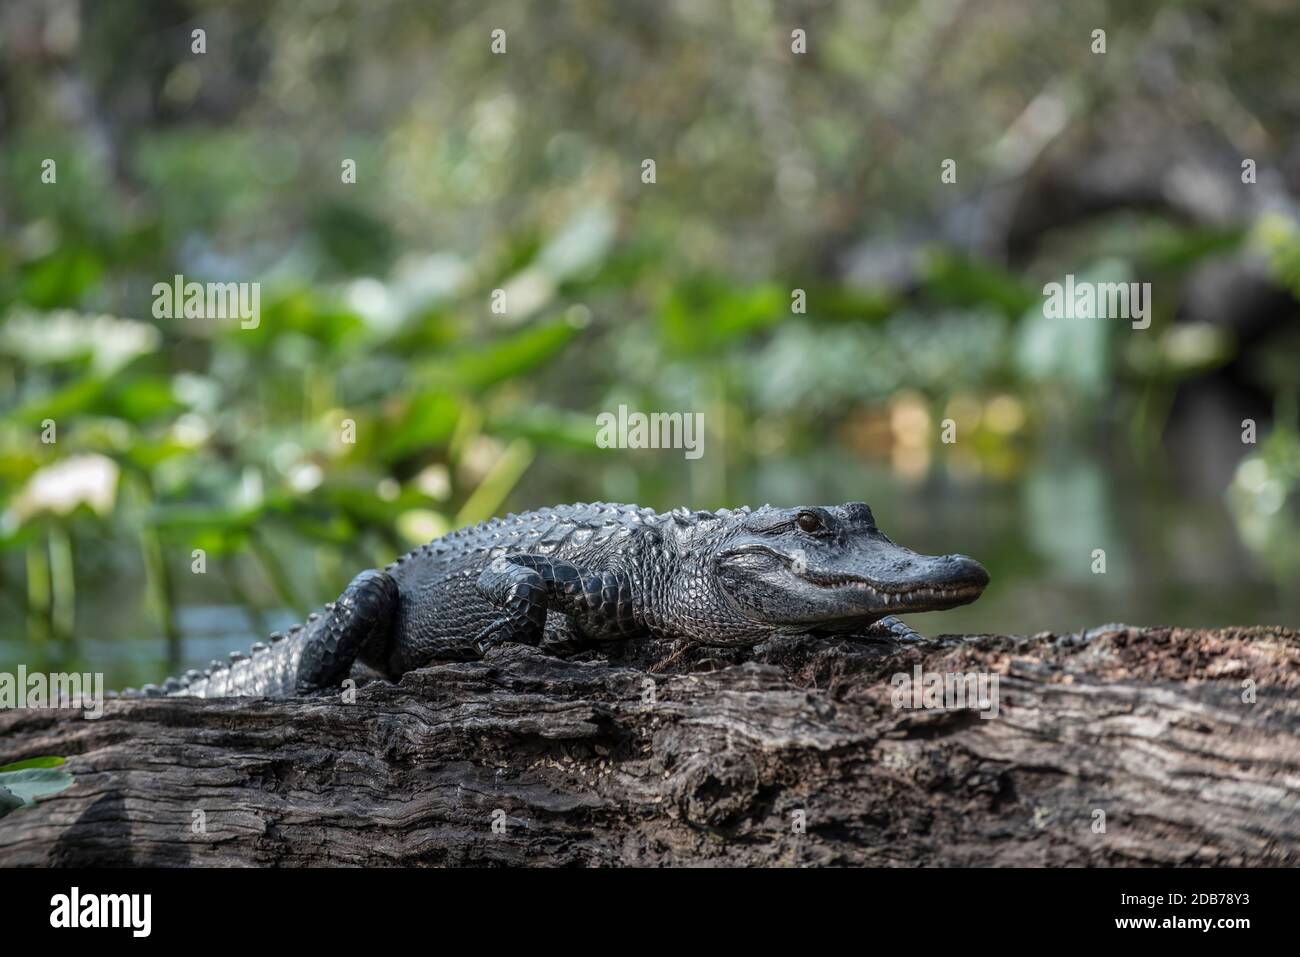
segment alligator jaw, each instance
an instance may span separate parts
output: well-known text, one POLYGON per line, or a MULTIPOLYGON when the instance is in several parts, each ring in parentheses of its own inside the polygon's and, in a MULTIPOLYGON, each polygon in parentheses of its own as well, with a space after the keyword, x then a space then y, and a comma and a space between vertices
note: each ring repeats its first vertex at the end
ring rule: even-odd
POLYGON ((922 604, 928 605, 937 604, 944 608, 971 602, 980 596, 984 586, 973 582, 952 587, 913 585, 890 589, 863 579, 845 576, 834 580, 823 580, 814 575, 804 574, 802 578, 819 587, 830 589, 850 589, 864 591, 880 601, 885 608, 895 606, 902 608, 922 604))
POLYGON ((894 581, 836 569, 814 567, 799 562, 794 556, 762 543, 748 543, 722 553, 720 560, 755 558, 779 562, 784 572, 814 595, 825 594, 827 601, 827 617, 832 619, 944 610, 972 602, 980 596, 988 582, 988 574, 981 565, 965 556, 924 556, 888 543, 878 555, 872 556, 883 571, 896 571, 894 581))

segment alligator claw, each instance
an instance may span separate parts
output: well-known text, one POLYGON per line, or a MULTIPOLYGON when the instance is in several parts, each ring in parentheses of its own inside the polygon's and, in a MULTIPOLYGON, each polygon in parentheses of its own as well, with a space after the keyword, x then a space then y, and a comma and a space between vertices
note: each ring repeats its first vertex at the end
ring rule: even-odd
POLYGON ((492 648, 501 643, 503 639, 498 625, 494 623, 482 629, 470 643, 478 655, 483 656, 492 648))

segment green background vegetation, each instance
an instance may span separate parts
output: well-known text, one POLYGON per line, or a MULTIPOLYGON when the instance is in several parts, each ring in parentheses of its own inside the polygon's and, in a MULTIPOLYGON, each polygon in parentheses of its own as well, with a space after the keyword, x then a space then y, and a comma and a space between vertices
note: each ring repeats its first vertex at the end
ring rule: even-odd
POLYGON ((354 573, 467 522, 561 501, 616 499, 660 508, 867 500, 890 535, 920 550, 969 552, 989 565, 994 586, 976 606, 912 622, 926 631, 1071 629, 1111 620, 1205 625, 1297 621, 1300 349, 1292 298, 1248 348, 1233 325, 1198 309, 1195 276, 1244 262, 1283 293, 1300 294, 1300 228, 1289 204, 1296 178, 1297 13, 1286 4, 774 3, 14 3, 0 13, 0 516, 0 667, 94 667, 114 685, 147 681, 230 650, 332 598, 354 573), (1121 320, 1045 320, 1041 286, 1065 275, 1154 284, 1153 326, 1137 333, 1121 320), (618 408, 705 413, 705 455, 596 449, 595 415, 618 408), (262 323, 152 317, 153 283, 260 281, 262 323), (1125 156, 1166 186, 1192 163, 1191 197, 1228 196, 1217 211, 1137 188, 1082 214, 1059 205, 1061 181, 1123 185, 1125 156), (1236 413, 1199 418, 1179 404, 1184 389, 1227 369, 1262 408, 1257 446, 1243 445, 1236 413), (1178 417, 1205 443, 1179 455, 1167 438, 1178 417), (1260 184, 1240 183, 1241 156, 1257 160, 1260 184), (809 53, 790 54, 791 28, 808 30, 809 53), (942 159, 957 159, 958 183, 939 183, 942 159), (507 55, 490 54, 494 28, 507 30, 507 55), (792 289, 807 291, 807 314, 791 314, 792 289), (206 29, 207 53, 190 53, 193 28, 206 29), (40 182, 43 159, 57 160, 57 184, 40 182), (942 419, 957 422, 957 443, 939 442, 942 419), (1089 49, 1094 28, 1107 29, 1107 53, 1089 49), (642 159, 656 159, 657 183, 641 182, 642 159), (1107 574, 1092 574, 1094 548, 1107 550, 1107 574), (507 314, 490 311, 492 290, 506 290, 507 314), (356 160, 357 183, 341 183, 342 160, 356 160), (40 441, 46 419, 57 423, 57 444, 40 441))

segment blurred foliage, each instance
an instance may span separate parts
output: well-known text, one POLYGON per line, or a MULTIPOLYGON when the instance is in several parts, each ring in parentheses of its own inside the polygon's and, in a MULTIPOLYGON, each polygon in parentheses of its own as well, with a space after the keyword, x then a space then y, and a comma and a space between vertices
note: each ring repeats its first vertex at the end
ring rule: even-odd
POLYGON ((1230 501, 1239 521, 1241 532, 1248 545, 1264 558, 1279 581, 1294 582, 1300 580, 1300 557, 1294 544, 1300 531, 1300 523, 1287 510, 1288 500, 1293 498, 1300 487, 1300 433, 1293 428, 1278 428, 1265 437, 1258 451, 1246 457, 1239 465, 1229 490, 1230 501))
MULTIPOLYGON (((1176 320, 1182 292, 1160 298, 1150 330, 1130 336, 1124 322, 1046 320, 1041 286, 1068 271, 1099 281, 1147 280, 1174 290, 1200 265, 1260 251, 1275 279, 1300 297, 1300 240, 1290 213, 1207 226, 1170 210, 1121 206, 1064 225, 1026 253, 991 257, 950 230, 921 230, 967 200, 1024 176, 1047 151, 1034 129, 1102 129, 1121 109, 1165 113, 1159 68, 1240 94, 1240 102, 1202 96, 1200 123, 1270 132, 1294 118, 1294 99, 1278 95, 1278 71, 1293 74, 1294 13, 1266 3, 1258 18, 1224 18, 1220 5, 1194 2, 1169 13, 1094 2, 1028 10, 1017 4, 646 4, 365 3, 336 0, 274 5, 19 2, 5 10, 0 215, 0 591, 7 629, 34 644, 74 647, 82 582, 148 593, 156 624, 180 656, 179 606, 227 599, 259 616, 275 606, 303 610, 337 593, 352 574, 462 523, 559 499, 621 498, 659 506, 734 504, 765 465, 837 453, 913 482, 950 470, 968 482, 1021 482, 1034 456, 1063 440, 1104 445, 1117 433, 1139 459, 1157 448, 1180 384, 1241 357, 1231 329, 1176 320), (596 452, 594 415, 624 402, 636 408, 705 411, 710 452, 694 471, 678 457, 596 452), (153 283, 260 281, 261 322, 153 318, 153 283), (1104 21, 1112 43, 1104 72, 1082 38, 1104 21), (959 187, 937 187, 938 157, 961 156, 959 187), (788 54, 792 22, 814 38, 806 58, 788 54), (944 450, 936 424, 960 421, 964 441, 944 450), (509 54, 491 56, 489 34, 507 28, 509 54), (189 53, 193 27, 207 29, 207 54, 189 53), (640 182, 642 158, 657 158, 657 183, 640 182), (40 182, 43 159, 57 159, 57 184, 40 182), (344 160, 356 161, 357 183, 340 177, 344 160), (195 584, 199 548, 209 577, 195 584)), ((1273 533, 1300 488, 1295 429, 1278 427, 1240 468, 1232 492, 1250 547, 1295 556, 1273 533)), ((1297 390, 1295 351, 1251 384, 1278 398, 1297 390)), ((1050 540, 1051 507, 1026 539, 1050 540)), ((1295 574, 1290 558, 1267 558, 1280 575, 1295 574)))

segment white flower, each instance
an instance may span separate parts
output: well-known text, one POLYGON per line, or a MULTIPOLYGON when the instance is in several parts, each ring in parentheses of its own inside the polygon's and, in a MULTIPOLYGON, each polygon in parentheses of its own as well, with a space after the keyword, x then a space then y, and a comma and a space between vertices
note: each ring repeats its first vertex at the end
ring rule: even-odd
POLYGON ((73 456, 40 469, 30 477, 24 489, 17 495, 4 515, 4 527, 11 530, 20 526, 42 511, 66 516, 83 503, 100 515, 108 514, 113 508, 120 471, 118 464, 106 456, 90 453, 73 456))

